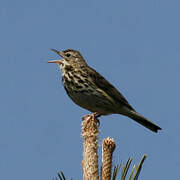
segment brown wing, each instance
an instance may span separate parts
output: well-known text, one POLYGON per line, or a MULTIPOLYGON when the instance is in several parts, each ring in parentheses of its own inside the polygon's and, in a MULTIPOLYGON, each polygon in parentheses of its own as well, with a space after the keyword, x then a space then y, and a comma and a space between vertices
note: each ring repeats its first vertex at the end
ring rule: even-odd
POLYGON ((88 71, 87 71, 90 77, 93 81, 96 86, 104 91, 111 97, 118 102, 124 105, 132 110, 134 110, 122 94, 111 84, 101 75, 93 69, 91 67, 87 67, 88 71))

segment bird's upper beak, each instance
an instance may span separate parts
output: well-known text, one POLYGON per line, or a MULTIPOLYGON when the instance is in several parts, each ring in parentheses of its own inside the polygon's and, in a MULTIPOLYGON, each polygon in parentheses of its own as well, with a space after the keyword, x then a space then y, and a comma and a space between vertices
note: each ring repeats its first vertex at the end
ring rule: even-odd
MULTIPOLYGON (((50 49, 55 52, 63 58, 64 57, 64 53, 61 51, 59 51, 55 49, 50 49)), ((48 63, 54 63, 59 64, 59 65, 63 63, 62 60, 50 60, 52 61, 48 61, 48 63)))

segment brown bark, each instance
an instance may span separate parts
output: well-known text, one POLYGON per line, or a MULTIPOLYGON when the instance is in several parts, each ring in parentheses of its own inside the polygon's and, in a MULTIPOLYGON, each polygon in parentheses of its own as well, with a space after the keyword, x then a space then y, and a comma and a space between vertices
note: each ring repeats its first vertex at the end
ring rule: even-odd
POLYGON ((103 151, 102 158, 102 167, 101 176, 101 180, 110 180, 111 178, 112 162, 112 158, 113 152, 115 148, 115 144, 114 140, 109 137, 103 140, 103 142, 102 153, 103 151))
POLYGON ((90 115, 88 115, 83 118, 82 127, 82 135, 84 139, 84 142, 83 147, 84 145, 83 158, 82 164, 83 172, 83 180, 97 180, 99 179, 98 170, 98 156, 97 152, 98 148, 98 124, 99 122, 97 118, 92 114, 90 115))

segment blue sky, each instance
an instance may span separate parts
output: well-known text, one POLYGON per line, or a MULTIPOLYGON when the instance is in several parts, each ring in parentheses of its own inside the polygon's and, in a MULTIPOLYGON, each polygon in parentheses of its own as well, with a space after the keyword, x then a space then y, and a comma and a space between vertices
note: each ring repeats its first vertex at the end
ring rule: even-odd
POLYGON ((179 100, 180 85, 179 80, 180 74, 179 70, 180 64, 180 20, 179 1, 161 0, 115 0, 111 1, 103 0, 75 0, 36 0, 26 1, 18 0, 14 1, 4 0, 0 2, 0 49, 1 53, 0 80, 0 100, 0 179, 45 179, 50 180, 56 176, 57 171, 62 170, 68 178, 82 179, 81 162, 82 158, 81 117, 89 112, 75 105, 67 96, 61 82, 61 73, 57 66, 46 62, 58 56, 49 50, 55 48, 61 50, 72 48, 80 51, 89 64, 104 76, 120 90, 136 110, 161 127, 164 130, 157 134, 152 133, 128 118, 118 115, 113 115, 100 118, 101 124, 100 128, 99 143, 107 136, 114 137, 117 146, 115 151, 113 165, 124 162, 131 156, 134 164, 138 162, 144 153, 148 155, 139 179, 170 179, 179 177, 180 161, 179 154, 180 150, 179 131, 179 100))

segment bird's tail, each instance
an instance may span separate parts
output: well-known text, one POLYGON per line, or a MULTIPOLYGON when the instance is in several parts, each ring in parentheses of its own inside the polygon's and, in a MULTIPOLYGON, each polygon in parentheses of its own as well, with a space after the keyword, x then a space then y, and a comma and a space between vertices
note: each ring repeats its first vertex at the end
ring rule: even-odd
POLYGON ((152 131, 157 133, 159 131, 157 130, 161 130, 161 128, 155 124, 148 120, 144 117, 135 111, 131 110, 127 115, 129 117, 142 125, 147 128, 151 130, 152 131))

